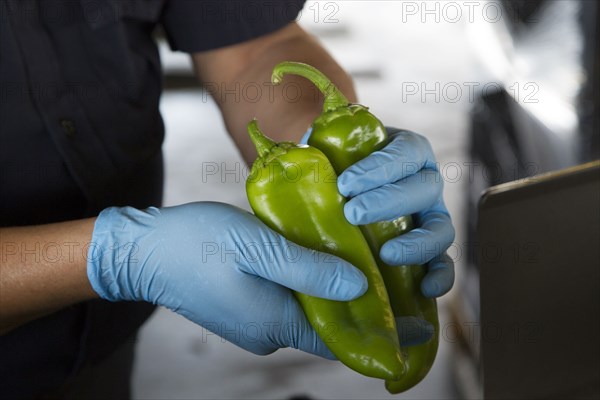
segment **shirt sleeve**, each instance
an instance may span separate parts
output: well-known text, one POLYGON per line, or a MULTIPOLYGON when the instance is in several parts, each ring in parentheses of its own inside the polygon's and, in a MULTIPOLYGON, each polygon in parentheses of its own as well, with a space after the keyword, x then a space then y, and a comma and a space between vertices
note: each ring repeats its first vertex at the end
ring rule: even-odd
POLYGON ((304 4, 304 0, 272 0, 268 1, 246 0, 169 0, 163 10, 162 23, 172 49, 191 53, 210 50, 231 45, 255 38, 275 31, 295 20, 299 15, 304 4))

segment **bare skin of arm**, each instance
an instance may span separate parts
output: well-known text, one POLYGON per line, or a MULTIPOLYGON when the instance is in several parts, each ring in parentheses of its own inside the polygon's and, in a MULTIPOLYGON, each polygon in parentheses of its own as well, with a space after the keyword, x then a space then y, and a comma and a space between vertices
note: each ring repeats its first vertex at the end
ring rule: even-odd
POLYGON ((353 103, 357 100, 351 79, 319 43, 319 42, 294 22, 287 26, 271 34, 233 46, 202 53, 197 53, 192 56, 197 76, 213 96, 220 108, 227 128, 246 162, 251 163, 257 155, 246 131, 246 125, 253 118, 257 118, 262 131, 277 141, 289 140, 297 142, 307 130, 313 120, 322 110, 322 97, 315 87, 303 77, 286 76, 282 85, 270 86, 271 71, 276 64, 282 61, 300 61, 313 65, 327 75, 353 103))
POLYGON ((95 218, 37 226, 0 229, 0 247, 1 251, 0 268, 0 333, 4 333, 26 322, 79 302, 97 297, 88 280, 86 270, 87 247, 91 240, 95 218))
MULTIPOLYGON (((267 88, 273 66, 284 60, 308 62, 330 76, 352 102, 356 99, 350 79, 318 42, 293 22, 286 27, 268 35, 234 46, 192 55, 198 78, 209 88, 234 88, 237 83, 243 92, 244 85, 258 84, 264 90, 258 101, 240 94, 238 102, 234 95, 227 95, 219 89, 213 92, 229 131, 245 159, 249 163, 255 159, 255 151, 248 138, 245 125, 254 117, 258 118, 262 129, 274 139, 298 141, 315 117, 320 113, 322 100, 310 83, 301 78, 287 78, 283 86, 267 88), (288 94, 283 91, 288 86, 288 94)), ((86 272, 87 245, 91 240, 95 218, 47 225, 0 229, 0 335, 27 322, 73 304, 98 297, 91 287, 86 272)))

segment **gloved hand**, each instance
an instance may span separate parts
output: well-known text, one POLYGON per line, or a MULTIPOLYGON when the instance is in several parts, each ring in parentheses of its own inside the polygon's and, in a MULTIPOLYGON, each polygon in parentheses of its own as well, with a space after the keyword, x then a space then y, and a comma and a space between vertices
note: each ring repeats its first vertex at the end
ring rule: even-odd
MULTIPOLYGON (((200 202, 170 208, 139 210, 129 207, 105 209, 99 216, 95 224, 87 268, 88 276, 93 288, 102 298, 112 301, 145 301, 167 307, 233 343, 256 354, 268 354, 281 347, 292 347, 331 359, 335 358, 312 328, 290 289, 311 295, 336 300, 351 300, 363 294, 367 286, 366 278, 360 271, 342 259, 307 249, 290 242, 267 227, 252 214, 232 206, 220 203, 200 202)), ((414 340, 413 336, 401 338, 406 341, 414 340)))
POLYGON ((443 179, 439 172, 431 146, 425 137, 411 132, 388 127, 391 142, 381 150, 373 153, 345 170, 338 178, 338 190, 349 199, 344 210, 347 219, 353 224, 359 225, 394 219, 403 215, 412 214, 417 228, 401 236, 388 241, 381 247, 380 258, 390 265, 428 264, 428 271, 421 284, 422 293, 428 297, 439 297, 450 290, 454 282, 454 262, 444 253, 454 240, 455 232, 447 209, 443 200, 443 179))

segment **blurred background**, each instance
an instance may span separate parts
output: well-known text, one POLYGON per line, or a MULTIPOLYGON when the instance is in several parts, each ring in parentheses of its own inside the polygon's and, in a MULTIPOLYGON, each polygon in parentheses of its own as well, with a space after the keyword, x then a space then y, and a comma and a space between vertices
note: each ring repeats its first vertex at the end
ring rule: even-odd
MULTIPOLYGON (((353 77, 362 104, 366 105, 387 125, 409 129, 421 133, 431 141, 445 181, 445 199, 457 229, 456 241, 449 252, 456 262, 457 281, 453 291, 439 300, 441 335, 439 353, 432 370, 422 383, 402 395, 390 396, 380 381, 361 376, 341 365, 286 348, 264 358, 246 352, 167 310, 159 309, 142 330, 138 339, 134 377, 134 398, 142 399, 256 398, 369 399, 439 399, 481 398, 478 333, 478 271, 468 244, 472 242, 479 194, 489 186, 598 158, 598 94, 591 71, 597 67, 597 1, 559 1, 307 1, 298 23, 315 35, 353 77)), ((167 133, 165 145, 166 167, 165 206, 207 199, 226 202, 248 209, 244 186, 247 169, 224 128, 217 106, 193 79, 188 56, 171 52, 165 42, 161 43, 166 88, 161 105, 167 133)))

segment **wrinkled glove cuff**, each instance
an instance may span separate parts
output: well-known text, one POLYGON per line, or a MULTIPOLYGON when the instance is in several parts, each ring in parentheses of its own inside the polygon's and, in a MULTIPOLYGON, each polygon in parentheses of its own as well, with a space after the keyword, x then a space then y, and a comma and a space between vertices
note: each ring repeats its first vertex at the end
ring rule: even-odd
POLYGON ((102 211, 97 218, 88 252, 87 263, 87 274, 92 287, 101 298, 111 301, 125 301, 144 300, 143 292, 140 290, 139 269, 143 267, 143 261, 140 256, 140 228, 147 227, 155 217, 156 213, 160 213, 158 209, 152 208, 144 211, 129 207, 111 207, 102 211))

